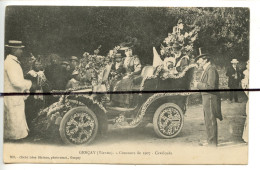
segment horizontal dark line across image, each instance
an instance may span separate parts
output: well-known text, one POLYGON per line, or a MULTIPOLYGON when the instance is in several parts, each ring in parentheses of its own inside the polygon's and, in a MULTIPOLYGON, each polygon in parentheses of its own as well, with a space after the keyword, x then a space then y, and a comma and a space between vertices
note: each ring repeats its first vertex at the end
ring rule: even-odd
POLYGON ((71 95, 86 94, 90 94, 88 95, 95 94, 136 94, 155 93, 189 93, 208 92, 219 92, 238 91, 251 91, 257 92, 255 91, 260 91, 260 88, 255 88, 253 89, 217 89, 199 90, 165 90, 147 91, 116 91, 98 92, 74 92, 70 91, 56 92, 35 93, 0 93, 0 96, 14 96, 33 95, 71 95))

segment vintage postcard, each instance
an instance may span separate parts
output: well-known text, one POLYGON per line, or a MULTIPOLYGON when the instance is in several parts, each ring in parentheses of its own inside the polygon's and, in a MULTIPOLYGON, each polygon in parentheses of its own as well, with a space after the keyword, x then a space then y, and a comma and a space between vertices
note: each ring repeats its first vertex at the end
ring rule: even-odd
POLYGON ((5 7, 4 55, 3 82, 4 90, 1 94, 3 98, 3 155, 4 163, 72 163, 125 164, 248 164, 248 119, 249 115, 248 104, 249 75, 250 7, 212 7, 114 6, 73 6, 9 5, 5 7))

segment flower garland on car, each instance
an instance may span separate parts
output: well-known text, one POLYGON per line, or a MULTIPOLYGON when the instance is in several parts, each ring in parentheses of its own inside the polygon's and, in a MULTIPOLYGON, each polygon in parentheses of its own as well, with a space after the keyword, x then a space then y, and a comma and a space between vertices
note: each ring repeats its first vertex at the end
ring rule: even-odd
POLYGON ((82 86, 86 85, 90 85, 94 86, 97 85, 104 70, 106 65, 109 61, 105 56, 98 55, 102 46, 100 45, 94 52, 92 55, 87 52, 84 53, 82 58, 80 59, 79 64, 75 69, 77 71, 78 71, 80 78, 80 83, 82 86))
POLYGON ((176 26, 173 27, 173 29, 172 33, 168 33, 168 35, 165 39, 161 45, 161 49, 160 52, 164 59, 164 63, 156 68, 155 75, 154 77, 160 76, 160 78, 164 79, 171 78, 175 79, 182 78, 189 69, 193 67, 197 67, 193 64, 191 64, 187 66, 180 72, 179 73, 176 69, 179 63, 177 61, 179 55, 180 58, 180 55, 189 60, 191 55, 193 51, 193 45, 196 40, 198 36, 198 32, 200 31, 200 27, 196 26, 192 26, 193 28, 190 26, 185 29, 185 31, 183 31, 184 29, 184 25, 182 24, 182 20, 179 20, 176 26), (169 63, 173 65, 170 71, 168 68, 167 63, 169 63))
POLYGON ((164 66, 162 65, 158 66, 154 74, 154 75, 146 77, 146 78, 142 80, 140 87, 140 91, 142 91, 144 88, 144 84, 146 80, 152 79, 156 78, 160 76, 160 78, 163 80, 165 80, 169 78, 174 79, 178 79, 184 77, 186 73, 189 69, 197 67, 197 64, 191 64, 189 65, 181 72, 175 75, 173 74, 168 74, 164 75, 164 73, 161 77, 160 74, 160 72, 163 71, 164 66))
POLYGON ((191 94, 188 92, 182 93, 182 92, 180 93, 157 93, 148 98, 144 104, 142 106, 139 111, 137 116, 128 124, 131 126, 137 126, 141 121, 145 115, 146 112, 149 106, 156 100, 162 97, 169 96, 188 96, 191 94))
POLYGON ((81 85, 88 85, 97 86, 102 81, 104 70, 105 70, 107 65, 111 63, 115 56, 117 52, 121 47, 119 46, 114 47, 114 49, 109 51, 108 55, 106 56, 104 56, 98 55, 101 47, 101 44, 95 51, 94 49, 94 54, 92 55, 87 52, 84 53, 82 59, 80 59, 79 64, 76 68, 76 72, 77 70, 79 72, 81 85))

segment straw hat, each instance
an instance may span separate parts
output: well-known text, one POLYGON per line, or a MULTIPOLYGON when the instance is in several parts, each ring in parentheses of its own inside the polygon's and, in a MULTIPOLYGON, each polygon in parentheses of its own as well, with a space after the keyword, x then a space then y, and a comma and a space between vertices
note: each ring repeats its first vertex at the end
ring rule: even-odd
POLYGON ((16 40, 9 40, 7 45, 5 45, 6 47, 15 48, 23 48, 26 46, 22 45, 22 41, 16 40))
POLYGON ((240 62, 236 59, 232 59, 231 62, 232 64, 236 64, 240 62))

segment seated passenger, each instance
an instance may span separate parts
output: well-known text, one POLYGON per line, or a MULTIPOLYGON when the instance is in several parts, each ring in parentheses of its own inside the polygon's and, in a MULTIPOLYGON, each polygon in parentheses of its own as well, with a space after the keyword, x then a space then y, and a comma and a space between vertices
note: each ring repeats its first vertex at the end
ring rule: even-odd
POLYGON ((176 43, 172 46, 174 53, 174 57, 176 61, 175 65, 173 66, 175 66, 177 71, 180 72, 182 72, 185 68, 185 67, 189 65, 189 56, 182 53, 181 48, 182 50, 182 46, 180 44, 176 43))
MULTIPOLYGON (((120 54, 122 53, 119 53, 115 54, 115 56, 111 66, 111 71, 110 71, 108 87, 109 91, 114 91, 114 88, 116 87, 117 81, 118 83, 120 79, 121 80, 125 73, 125 68, 123 66, 124 59, 122 55, 120 54)), ((110 101, 114 100, 112 98, 116 95, 110 94, 108 98, 110 98, 110 101)))
MULTIPOLYGON (((126 59, 125 57, 123 64, 123 68, 127 71, 126 72, 124 75, 123 79, 116 83, 116 85, 114 89, 114 91, 131 91, 133 86, 133 79, 141 73, 141 64, 139 59, 138 56, 134 55, 133 57, 132 52, 132 48, 128 47, 121 48, 121 50, 125 50, 126 59)), ((129 106, 131 100, 133 96, 129 93, 125 94, 116 94, 116 97, 113 97, 110 103, 108 103, 108 105, 113 106, 123 106, 121 107, 129 106)))
POLYGON ((69 81, 66 86, 66 89, 74 89, 79 87, 80 86, 80 82, 79 79, 80 79, 78 71, 74 70, 72 74, 72 77, 69 81))
POLYGON ((167 76, 172 75, 178 74, 178 72, 174 66, 176 62, 176 60, 172 57, 168 57, 164 59, 164 66, 162 71, 161 71, 159 76, 163 78, 167 78, 167 76))
POLYGON ((119 53, 118 52, 115 56, 115 60, 111 67, 111 77, 112 81, 115 80, 119 80, 125 73, 124 63, 124 59, 122 55, 119 53))

